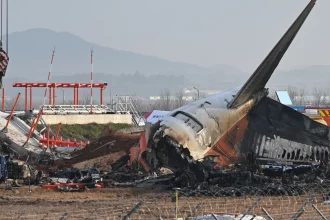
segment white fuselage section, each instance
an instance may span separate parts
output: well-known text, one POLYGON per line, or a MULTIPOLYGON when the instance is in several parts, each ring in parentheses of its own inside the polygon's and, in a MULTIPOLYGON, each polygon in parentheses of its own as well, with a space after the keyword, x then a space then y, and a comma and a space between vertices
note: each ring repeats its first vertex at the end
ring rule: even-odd
MULTIPOLYGON (((235 89, 221 93, 196 101, 191 104, 181 107, 172 111, 163 117, 160 121, 160 129, 157 131, 162 131, 163 136, 170 136, 185 148, 188 148, 193 159, 198 160, 204 157, 205 152, 209 150, 209 148, 216 144, 221 137, 223 135, 243 117, 242 113, 240 109, 244 108, 245 104, 237 109, 229 109, 226 107, 240 89, 235 89)), ((251 106, 252 99, 246 104, 251 106)))

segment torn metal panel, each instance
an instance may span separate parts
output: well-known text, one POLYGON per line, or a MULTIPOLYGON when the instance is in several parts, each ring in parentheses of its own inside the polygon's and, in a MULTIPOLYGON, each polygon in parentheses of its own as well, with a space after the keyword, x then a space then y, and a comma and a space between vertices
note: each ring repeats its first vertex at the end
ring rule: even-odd
POLYGON ((245 155, 241 153, 241 145, 244 137, 246 133, 247 125, 248 127, 248 122, 244 116, 240 121, 235 124, 232 128, 228 130, 213 147, 205 153, 205 156, 213 156, 215 161, 220 163, 223 166, 227 166, 238 161, 244 160, 245 159, 245 155))
POLYGON ((176 167, 185 166, 183 162, 176 162, 182 159, 190 163, 210 156, 222 166, 226 166, 247 161, 248 154, 252 153, 259 158, 272 159, 276 159, 282 161, 308 161, 327 160, 329 156, 329 150, 330 142, 328 137, 330 131, 329 127, 316 122, 302 114, 269 98, 263 98, 254 106, 255 101, 251 100, 245 105, 235 110, 221 109, 213 109, 198 105, 188 110, 195 110, 188 113, 181 110, 175 111, 163 118, 148 147, 150 153, 148 161, 155 166, 159 165, 176 167))
POLYGON ((3 133, 1 131, 0 133, 0 138, 2 146, 6 148, 6 150, 15 155, 19 158, 22 159, 28 159, 29 163, 39 163, 42 159, 50 160, 51 157, 52 159, 51 155, 45 152, 39 153, 29 150, 17 144, 3 133))
POLYGON ((242 152, 247 153, 252 150, 258 157, 269 158, 292 161, 305 161, 328 160, 329 156, 329 150, 330 143, 329 136, 330 128, 324 125, 314 121, 306 116, 288 107, 269 98, 265 98, 256 106, 250 112, 247 117, 249 122, 248 126, 242 145, 242 152))

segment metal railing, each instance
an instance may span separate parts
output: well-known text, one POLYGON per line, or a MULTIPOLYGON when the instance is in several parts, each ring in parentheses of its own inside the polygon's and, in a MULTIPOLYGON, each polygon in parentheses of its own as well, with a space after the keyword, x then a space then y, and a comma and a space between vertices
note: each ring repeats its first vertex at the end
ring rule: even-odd
MULTIPOLYGON (((92 105, 92 110, 93 114, 132 114, 132 122, 137 126, 145 126, 145 118, 141 114, 135 100, 130 96, 116 96, 113 97, 111 106, 109 107, 105 105, 92 105)), ((57 115, 78 114, 90 114, 91 110, 91 105, 44 105, 43 114, 47 115, 51 115, 55 114, 57 115)))
POLYGON ((118 96, 114 96, 112 100, 111 108, 115 111, 122 112, 128 112, 132 115, 132 119, 133 123, 137 126, 144 126, 145 124, 145 119, 140 112, 140 111, 136 103, 137 101, 138 100, 134 100, 131 96, 125 95, 122 95, 118 96))
MULTIPOLYGON (((47 115, 48 114, 90 114, 91 108, 91 106, 89 105, 44 105, 44 108, 43 113, 47 115)), ((113 113, 113 111, 105 105, 92 105, 92 110, 93 114, 102 114, 113 113)))

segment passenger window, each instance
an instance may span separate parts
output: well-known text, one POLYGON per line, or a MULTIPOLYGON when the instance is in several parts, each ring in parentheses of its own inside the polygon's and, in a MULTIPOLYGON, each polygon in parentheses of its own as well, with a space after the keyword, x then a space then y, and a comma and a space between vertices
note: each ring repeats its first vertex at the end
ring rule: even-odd
POLYGON ((190 127, 197 133, 202 130, 203 127, 202 124, 193 117, 190 115, 184 112, 179 112, 181 111, 174 113, 173 117, 177 118, 181 120, 190 127))

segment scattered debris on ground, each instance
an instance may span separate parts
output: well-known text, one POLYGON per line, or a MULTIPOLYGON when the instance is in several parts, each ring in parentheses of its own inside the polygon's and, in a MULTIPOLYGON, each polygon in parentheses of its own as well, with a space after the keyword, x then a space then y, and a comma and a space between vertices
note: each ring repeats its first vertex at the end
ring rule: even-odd
POLYGON ((120 152, 128 154, 131 147, 136 146, 139 142, 140 134, 143 130, 143 128, 129 128, 123 129, 116 131, 107 126, 106 129, 99 136, 94 142, 92 142, 84 148, 71 153, 71 158, 67 160, 60 159, 54 162, 58 166, 71 166, 78 163, 96 158, 100 161, 100 160, 109 161, 110 158, 114 162, 117 159, 114 157, 121 155, 117 153, 120 152), (116 154, 112 156, 112 154, 116 154))
MULTIPOLYGON (((104 130, 99 134, 95 140, 83 148, 77 148, 72 151, 55 152, 52 148, 37 154, 32 151, 19 161, 15 161, 12 156, 8 156, 8 176, 11 187, 18 187, 26 185, 38 185, 45 189, 52 189, 65 192, 83 191, 91 188, 114 187, 132 187, 154 189, 170 190, 180 187, 180 192, 188 196, 193 196, 202 192, 216 192, 222 195, 228 195, 228 191, 223 189, 230 187, 236 187, 240 189, 246 187, 252 187, 261 189, 257 192, 270 190, 269 186, 265 189, 261 186, 270 185, 274 186, 271 190, 275 191, 280 190, 282 185, 313 184, 317 183, 326 184, 330 176, 327 165, 323 163, 317 163, 301 166, 286 164, 273 164, 269 166, 261 166, 254 164, 239 164, 225 169, 215 166, 214 162, 206 160, 204 162, 186 163, 182 165, 185 169, 175 169, 164 166, 147 172, 139 162, 137 158, 130 157, 131 147, 139 147, 140 137, 145 128, 137 127, 130 127, 118 130, 114 129, 110 126, 104 126, 104 130), (49 155, 43 158, 42 154, 49 155), (43 164, 42 161, 49 161, 43 164)), ((180 163, 179 158, 170 159, 180 163)), ((25 149, 17 145, 17 150, 25 149)), ((297 191, 296 195, 302 193, 297 191)), ((248 191, 253 193, 253 189, 248 191)))

